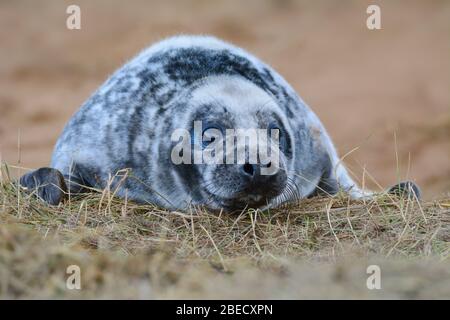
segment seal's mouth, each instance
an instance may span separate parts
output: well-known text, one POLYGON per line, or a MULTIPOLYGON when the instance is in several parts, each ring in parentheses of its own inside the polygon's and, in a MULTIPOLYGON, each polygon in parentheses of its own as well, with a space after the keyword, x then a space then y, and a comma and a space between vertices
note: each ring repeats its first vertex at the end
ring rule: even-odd
POLYGON ((264 207, 268 205, 269 204, 269 200, 268 199, 264 199, 259 201, 249 201, 241 199, 235 199, 237 200, 229 201, 223 201, 219 203, 220 207, 226 211, 229 212, 241 211, 247 209, 259 209, 264 207))
POLYGON ((255 193, 249 190, 245 190, 236 194, 232 197, 226 198, 213 195, 214 201, 216 206, 228 212, 239 211, 246 209, 260 209, 267 208, 271 201, 282 193, 274 190, 263 193, 255 193))
POLYGON ((286 191, 288 180, 286 176, 282 172, 274 175, 264 175, 243 173, 245 168, 239 167, 238 174, 223 172, 219 172, 223 178, 215 183, 211 183, 209 178, 203 188, 204 195, 203 199, 208 199, 204 204, 211 209, 216 210, 222 209, 228 212, 247 209, 259 209, 264 210, 270 206, 274 200, 286 191))
POLYGON ((234 211, 248 209, 252 208, 257 209, 265 207, 269 204, 271 199, 260 195, 248 195, 240 198, 223 200, 220 202, 220 206, 227 211, 231 212, 234 211))

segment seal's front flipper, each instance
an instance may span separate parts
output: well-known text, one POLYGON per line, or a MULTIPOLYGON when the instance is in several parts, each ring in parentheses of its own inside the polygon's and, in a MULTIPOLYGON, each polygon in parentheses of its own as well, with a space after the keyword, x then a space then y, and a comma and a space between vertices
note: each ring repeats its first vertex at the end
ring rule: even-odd
POLYGON ((395 185, 388 190, 388 193, 396 195, 403 198, 412 199, 421 199, 421 192, 418 186, 414 183, 410 181, 405 181, 407 182, 401 182, 395 185))
POLYGON ((60 171, 52 168, 41 168, 34 171, 30 172, 26 174, 21 177, 19 182, 21 186, 25 188, 31 192, 36 192, 38 197, 46 202, 51 205, 57 205, 61 202, 65 200, 67 196, 67 187, 63 176, 60 171))

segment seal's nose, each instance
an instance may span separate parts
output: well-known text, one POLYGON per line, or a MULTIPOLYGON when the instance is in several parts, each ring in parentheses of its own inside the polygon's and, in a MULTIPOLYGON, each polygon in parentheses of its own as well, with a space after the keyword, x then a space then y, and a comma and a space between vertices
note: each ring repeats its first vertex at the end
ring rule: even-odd
POLYGON ((284 188, 286 178, 281 171, 274 174, 267 174, 262 168, 270 167, 273 163, 263 164, 259 163, 255 164, 249 163, 239 164, 236 168, 240 177, 239 185, 245 194, 245 196, 250 205, 255 205, 255 203, 264 202, 280 193, 284 188))
POLYGON ((253 177, 255 174, 257 169, 255 164, 253 164, 245 163, 241 168, 241 172, 245 175, 251 177, 253 177))
POLYGON ((248 178, 256 178, 256 176, 260 176, 261 174, 261 167, 269 167, 271 166, 271 162, 265 165, 259 164, 250 164, 248 162, 241 166, 240 170, 242 174, 248 178))

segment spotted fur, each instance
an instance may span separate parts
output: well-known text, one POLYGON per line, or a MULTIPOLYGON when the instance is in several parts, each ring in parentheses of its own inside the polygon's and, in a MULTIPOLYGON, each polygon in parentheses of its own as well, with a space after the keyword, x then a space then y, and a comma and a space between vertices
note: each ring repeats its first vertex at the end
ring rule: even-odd
MULTIPOLYGON (((118 187, 117 195, 138 201, 152 203, 171 209, 185 209, 191 205, 205 205, 213 209, 228 208, 227 197, 239 183, 235 169, 224 166, 209 168, 199 165, 174 165, 170 159, 170 151, 173 146, 169 134, 178 128, 188 128, 196 118, 206 122, 220 120, 226 127, 267 127, 269 119, 279 123, 285 133, 286 145, 282 153, 282 168, 285 173, 273 181, 263 180, 256 188, 269 188, 265 191, 273 196, 255 204, 261 207, 272 206, 321 193, 335 194, 340 188, 356 197, 363 195, 340 162, 332 142, 318 118, 279 74, 258 59, 241 49, 212 37, 200 36, 180 36, 167 39, 146 49, 114 73, 83 105, 67 124, 54 149, 51 166, 62 173, 74 190, 78 184, 99 188, 118 187)), ((241 194, 238 203, 244 206, 249 200, 249 195, 241 194)))

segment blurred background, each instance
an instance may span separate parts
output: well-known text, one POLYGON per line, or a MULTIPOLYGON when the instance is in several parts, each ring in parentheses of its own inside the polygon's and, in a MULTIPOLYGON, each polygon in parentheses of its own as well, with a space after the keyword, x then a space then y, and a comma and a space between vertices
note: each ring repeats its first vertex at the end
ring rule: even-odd
MULTIPOLYGON (((111 73, 143 48, 165 37, 179 33, 212 34, 247 49, 275 68, 294 88, 319 116, 332 137, 341 156, 351 152, 345 159, 346 164, 359 180, 366 171, 382 186, 388 186, 396 182, 398 178, 415 180, 422 188, 426 198, 431 199, 450 193, 450 0, 421 1, 366 1, 362 0, 270 1, 211 1, 207 0, 187 1, 100 0, 92 1, 36 1, 0 0, 0 158, 10 164, 31 168, 48 165, 54 143, 69 118, 90 95, 111 73), (81 30, 67 30, 66 25, 66 7, 74 3, 81 7, 81 30), (368 30, 366 26, 366 7, 374 3, 381 7, 381 30, 368 30)), ((366 185, 377 187, 366 175, 366 185)))

